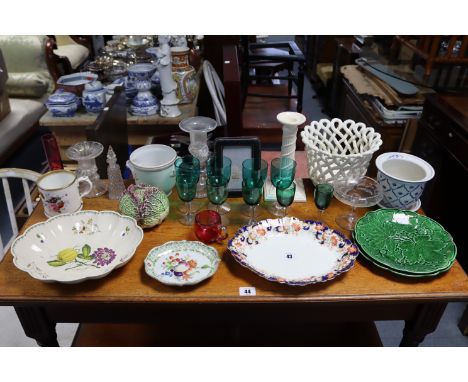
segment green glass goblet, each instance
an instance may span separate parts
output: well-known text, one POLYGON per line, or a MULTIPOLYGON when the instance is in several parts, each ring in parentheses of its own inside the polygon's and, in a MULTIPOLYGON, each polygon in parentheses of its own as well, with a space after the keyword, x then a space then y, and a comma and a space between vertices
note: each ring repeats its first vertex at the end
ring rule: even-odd
POLYGON ((185 207, 182 218, 178 221, 185 225, 192 225, 194 221, 194 213, 197 210, 192 208, 192 201, 195 197, 196 193, 196 189, 200 174, 200 164, 198 159, 192 156, 186 156, 177 159, 175 163, 176 181, 176 188, 180 199, 185 202, 185 207))
MULTIPOLYGON (((207 171, 208 181, 207 183, 211 183, 211 188, 216 187, 225 186, 225 191, 227 194, 227 184, 229 183, 231 176, 231 169, 232 161, 227 157, 223 156, 222 158, 218 158, 213 156, 208 159, 207 164, 207 171)), ((225 214, 230 211, 230 207, 224 201, 219 205, 212 202, 208 194, 208 199, 210 200, 210 204, 208 206, 208 210, 213 208, 221 215, 225 214)), ((208 193, 208 184, 207 185, 207 195, 208 193)), ((218 192, 224 193, 221 190, 218 192)), ((215 193, 214 191, 211 192, 215 193)))
MULTIPOLYGON (((293 183, 295 175, 296 167, 296 163, 293 159, 286 157, 280 157, 278 158, 274 158, 271 162, 271 182, 274 187, 284 189, 288 187, 293 183)), ((284 212, 283 208, 276 202, 272 203, 268 209, 273 215, 278 216, 282 216, 284 212)))
POLYGON ((333 197, 333 192, 334 190, 333 185, 325 183, 315 185, 314 194, 314 201, 316 206, 320 211, 322 217, 325 210, 330 204, 333 197))
POLYGON ((276 190, 276 197, 281 210, 280 215, 280 217, 285 217, 287 213, 287 207, 288 207, 293 203, 295 195, 296 188, 296 184, 293 182, 288 186, 290 187, 282 188, 277 187, 276 190))
POLYGON ((295 176, 296 164, 295 160, 287 157, 282 157, 278 158, 274 158, 271 162, 271 181, 274 186, 284 189, 290 186, 293 182, 295 176))
POLYGON ((255 222, 253 218, 257 217, 258 206, 268 171, 268 164, 265 160, 258 158, 250 158, 243 161, 242 166, 242 177, 243 179, 242 188, 244 199, 247 205, 241 207, 241 213, 249 218, 249 225, 255 222), (246 199, 255 199, 255 195, 259 196, 253 208, 251 203, 246 199))
POLYGON ((256 217, 255 212, 260 200, 262 193, 263 187, 252 187, 247 183, 243 181, 242 184, 242 195, 244 200, 248 207, 249 215, 249 219, 247 223, 249 225, 256 224, 256 217))
POLYGON ((221 184, 215 181, 214 177, 208 177, 207 188, 207 195, 209 200, 215 207, 216 212, 220 213, 220 207, 226 200, 228 195, 228 191, 227 182, 225 184, 221 184))

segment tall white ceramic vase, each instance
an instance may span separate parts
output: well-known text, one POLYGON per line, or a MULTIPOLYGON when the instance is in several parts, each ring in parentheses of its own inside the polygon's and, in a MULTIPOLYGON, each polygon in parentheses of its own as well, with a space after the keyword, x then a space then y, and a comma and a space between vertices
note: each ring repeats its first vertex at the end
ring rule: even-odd
POLYGON ((162 117, 176 117, 182 114, 178 106, 179 100, 176 95, 177 88, 177 84, 174 80, 172 74, 172 63, 171 52, 169 44, 170 36, 158 36, 160 46, 157 52, 158 57, 157 66, 159 71, 161 88, 163 96, 163 98, 160 103, 161 104, 160 113, 162 117))
POLYGON ((277 114, 277 120, 283 125, 282 130, 283 133, 282 136, 281 157, 287 157, 294 160, 295 159, 296 143, 297 138, 298 126, 306 122, 306 117, 302 114, 297 112, 293 112, 288 111, 277 114))
MULTIPOLYGON (((306 122, 306 117, 300 113, 287 111, 277 114, 277 121, 283 125, 282 130, 283 134, 282 135, 281 157, 287 157, 291 159, 295 160, 296 145, 298 126, 306 122)), ((276 216, 283 216, 283 209, 276 200, 268 209, 270 213, 274 214, 276 216)))

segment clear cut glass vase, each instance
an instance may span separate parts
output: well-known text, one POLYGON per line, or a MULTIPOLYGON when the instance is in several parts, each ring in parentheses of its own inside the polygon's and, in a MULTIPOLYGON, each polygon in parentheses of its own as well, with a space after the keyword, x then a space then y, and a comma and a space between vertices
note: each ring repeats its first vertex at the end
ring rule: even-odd
POLYGON ((180 130, 190 133, 190 139, 189 152, 200 161, 200 175, 197 187, 196 198, 203 198, 207 196, 206 184, 207 180, 206 164, 209 156, 208 139, 207 134, 217 127, 217 121, 211 118, 200 116, 183 119, 179 124, 180 130))
POLYGON ((78 162, 78 166, 76 170, 76 174, 78 177, 83 176, 87 176, 91 181, 93 186, 90 192, 84 197, 89 198, 97 197, 103 194, 107 191, 106 185, 100 178, 96 164, 96 159, 103 151, 103 146, 100 142, 84 141, 76 144, 68 148, 66 152, 69 159, 74 160, 78 162))

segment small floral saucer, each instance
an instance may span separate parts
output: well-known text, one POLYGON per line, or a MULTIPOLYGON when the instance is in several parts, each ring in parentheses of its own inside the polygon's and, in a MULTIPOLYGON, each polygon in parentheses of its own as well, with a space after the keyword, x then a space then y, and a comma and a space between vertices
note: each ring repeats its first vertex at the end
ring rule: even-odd
POLYGON ((180 286, 196 284, 212 276, 217 270, 220 259, 216 249, 197 241, 170 241, 160 246, 152 248, 145 260, 145 270, 148 275, 164 284, 180 286))

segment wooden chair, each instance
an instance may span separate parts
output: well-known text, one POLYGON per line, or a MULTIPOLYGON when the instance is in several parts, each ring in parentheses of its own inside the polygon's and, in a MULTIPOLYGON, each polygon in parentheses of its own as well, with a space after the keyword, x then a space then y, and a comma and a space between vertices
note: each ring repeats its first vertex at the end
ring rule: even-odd
MULTIPOLYGON (((276 119, 277 114, 284 111, 295 109, 297 100, 289 99, 285 99, 281 97, 275 98, 268 98, 248 96, 244 103, 241 82, 241 77, 237 47, 234 45, 226 45, 223 49, 223 75, 224 81, 227 128, 227 134, 230 136, 256 136, 260 138, 263 146, 268 145, 272 146, 277 149, 281 146, 282 134, 282 127, 276 119)), ((298 150, 303 149, 301 140, 297 139, 298 150)), ((262 91, 262 85, 257 86, 262 91)))
POLYGON ((109 145, 111 145, 117 157, 118 162, 122 172, 125 170, 126 161, 128 160, 128 142, 127 119, 127 108, 125 92, 123 87, 117 87, 113 95, 94 123, 86 128, 86 136, 88 141, 96 141, 101 143, 104 147, 103 153, 96 160, 97 167, 101 178, 107 178, 107 165, 106 158, 109 145))
POLYGON ((33 203, 31 197, 31 190, 28 181, 36 182, 41 174, 30 170, 14 168, 4 168, 0 170, 0 177, 2 180, 2 184, 7 206, 13 236, 5 245, 0 235, 0 261, 1 261, 17 235, 19 231, 16 216, 16 207, 22 205, 23 201, 18 203, 14 203, 8 179, 21 179, 22 185, 24 191, 26 204, 28 215, 31 215, 33 211, 33 203))
POLYGON ((263 43, 251 43, 248 36, 241 36, 242 72, 242 80, 243 94, 244 102, 247 96, 280 98, 287 99, 297 99, 296 108, 298 112, 302 111, 305 57, 294 41, 263 43), (259 83, 275 80, 288 80, 287 94, 282 94, 275 91, 277 86, 272 86, 272 91, 259 92, 257 88, 251 88, 252 79, 259 83), (293 71, 295 62, 298 64, 298 70, 296 75, 293 71), (278 75, 279 71, 287 70, 287 75, 278 75), (293 94, 292 89, 293 82, 296 86, 296 94, 293 94), (251 69, 255 69, 255 74, 251 74, 251 69))
POLYGON ((424 70, 424 76, 429 77, 433 69, 433 66, 437 64, 464 65, 468 65, 468 59, 467 55, 468 49, 468 36, 395 36, 392 48, 393 54, 400 49, 401 45, 404 45, 425 61, 424 70), (446 49, 443 48, 443 42, 446 42, 446 49))
POLYGON ((82 70, 89 61, 92 55, 93 50, 92 39, 88 36, 55 35, 50 36, 55 41, 54 54, 62 59, 64 74, 68 74, 82 70))

